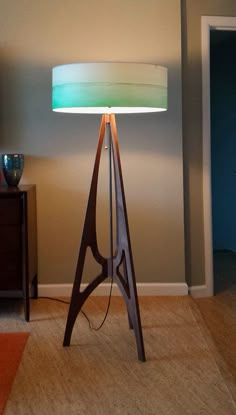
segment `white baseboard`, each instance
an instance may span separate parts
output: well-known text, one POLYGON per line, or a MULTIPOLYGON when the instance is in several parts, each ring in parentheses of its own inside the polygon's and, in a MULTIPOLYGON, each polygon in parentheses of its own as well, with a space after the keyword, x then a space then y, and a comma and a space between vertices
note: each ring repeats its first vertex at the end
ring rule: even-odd
MULTIPOLYGON (((188 291, 191 296, 195 298, 207 297, 211 296, 208 289, 206 285, 194 286, 188 288, 187 283, 137 283, 137 290, 139 296, 179 296, 188 295, 188 291)), ((38 292, 39 296, 58 297, 70 297, 72 290, 72 284, 39 284, 38 288, 38 292)), ((109 295, 110 289, 110 283, 105 283, 100 285, 91 295, 98 296, 105 296, 109 295)), ((0 291, 0 297, 22 297, 22 293, 18 291, 0 291)), ((113 284, 112 295, 116 296, 120 296, 121 294, 117 286, 118 285, 113 284)), ((86 287, 86 284, 81 284, 81 291, 86 287)))
MULTIPOLYGON (((186 283, 137 283, 137 290, 139 296, 179 296, 188 295, 188 288, 186 283)), ((72 290, 72 284, 39 284, 38 288, 38 292, 39 296, 58 297, 70 297, 72 290)), ((110 289, 110 283, 103 283, 105 284, 100 284, 92 294, 96 296, 105 296, 109 295, 110 289)), ((112 291, 112 295, 116 296, 120 296, 121 294, 117 286, 114 283, 112 291)), ((81 284, 81 291, 86 287, 86 284, 81 284)))
POLYGON ((189 287, 189 292, 192 297, 196 298, 207 297, 212 296, 212 295, 209 290, 207 286, 205 285, 198 285, 200 286, 195 286, 189 287))

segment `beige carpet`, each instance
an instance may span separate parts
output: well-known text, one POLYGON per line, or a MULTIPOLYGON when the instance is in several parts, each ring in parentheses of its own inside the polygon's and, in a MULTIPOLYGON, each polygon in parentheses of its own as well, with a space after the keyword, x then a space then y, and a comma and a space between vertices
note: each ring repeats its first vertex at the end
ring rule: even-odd
POLYGON ((205 337, 209 347, 216 358, 217 364, 236 402, 236 252, 226 251, 218 251, 214 253, 214 282, 216 295, 209 298, 200 298, 195 300, 199 314, 201 314, 202 323, 204 326, 205 337))
MULTIPOLYGON (((142 415, 236 415, 236 407, 231 392, 217 363, 216 357, 207 339, 208 334, 200 317, 196 312, 196 305, 190 297, 168 298, 148 298, 142 297, 140 303, 144 338, 146 350, 147 362, 143 363, 137 360, 135 343, 133 333, 129 331, 125 308, 121 298, 113 298, 110 312, 106 323, 102 330, 96 333, 89 330, 86 320, 82 316, 77 319, 72 338, 72 345, 68 348, 62 347, 67 311, 67 305, 47 300, 32 300, 31 323, 24 322, 23 310, 18 309, 19 304, 8 306, 7 302, 0 304, 1 328, 20 331, 30 330, 30 335, 6 408, 5 415, 38 415, 45 414, 68 415, 142 415)), ((102 320, 108 299, 92 297, 85 306, 87 312, 95 324, 102 320)))

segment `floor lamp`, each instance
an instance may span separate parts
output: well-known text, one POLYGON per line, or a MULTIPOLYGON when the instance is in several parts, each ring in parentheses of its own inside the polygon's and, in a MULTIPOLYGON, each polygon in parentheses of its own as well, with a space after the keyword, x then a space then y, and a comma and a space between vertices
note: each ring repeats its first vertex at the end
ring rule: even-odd
POLYGON ((145 361, 145 354, 136 285, 125 198, 115 117, 115 113, 137 113, 162 111, 167 109, 167 69, 156 65, 136 63, 76 63, 72 64, 62 65, 53 68, 52 91, 52 102, 53 110, 59 112, 90 114, 103 114, 102 117, 96 155, 81 242, 64 339, 63 346, 69 346, 75 321, 83 305, 91 293, 108 277, 117 283, 126 304, 130 329, 134 329, 139 360, 145 361), (103 257, 99 252, 96 229, 96 205, 99 168, 102 146, 106 134, 108 138, 109 179, 110 249, 108 258, 103 257), (90 248, 95 259, 101 268, 101 272, 81 292, 81 285, 87 247, 90 248), (116 242, 114 242, 113 227, 113 174, 114 178, 115 209, 116 215, 116 242))

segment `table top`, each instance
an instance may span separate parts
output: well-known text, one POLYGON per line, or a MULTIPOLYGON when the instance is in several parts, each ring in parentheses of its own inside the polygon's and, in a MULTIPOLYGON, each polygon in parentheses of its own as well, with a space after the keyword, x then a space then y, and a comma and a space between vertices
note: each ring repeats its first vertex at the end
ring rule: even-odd
POLYGON ((14 194, 27 192, 31 190, 31 189, 35 187, 35 185, 34 184, 30 184, 28 185, 19 185, 14 187, 5 185, 7 186, 1 185, 0 188, 0 194, 14 194))

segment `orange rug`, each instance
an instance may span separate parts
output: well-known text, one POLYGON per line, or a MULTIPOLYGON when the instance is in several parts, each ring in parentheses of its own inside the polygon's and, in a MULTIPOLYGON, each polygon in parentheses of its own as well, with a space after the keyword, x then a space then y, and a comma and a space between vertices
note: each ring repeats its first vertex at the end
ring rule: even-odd
POLYGON ((17 371, 25 345, 29 335, 29 333, 0 333, 0 415, 3 414, 4 409, 17 371))

